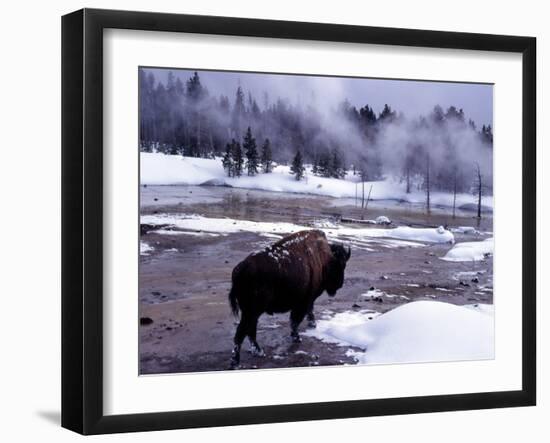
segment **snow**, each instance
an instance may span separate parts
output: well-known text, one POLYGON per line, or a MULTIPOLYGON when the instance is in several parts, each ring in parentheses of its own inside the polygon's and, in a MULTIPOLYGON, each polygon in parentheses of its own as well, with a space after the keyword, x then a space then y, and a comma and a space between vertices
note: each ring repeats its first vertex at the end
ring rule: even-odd
POLYGON ((160 229, 153 232, 157 233, 155 234, 166 235, 186 235, 200 237, 205 237, 203 236, 210 237, 218 237, 224 235, 224 234, 213 233, 207 232, 182 231, 171 230, 160 229))
POLYGON ((381 297, 387 295, 382 291, 381 290, 374 288, 376 289, 371 289, 366 292, 367 293, 361 294, 362 297, 371 298, 371 299, 374 298, 381 297))
POLYGON ((457 306, 453 304, 429 300, 412 302, 398 307, 385 313, 374 317, 364 312, 356 312, 348 311, 337 314, 327 320, 318 320, 316 329, 307 331, 306 334, 327 342, 360 348, 360 351, 353 350, 347 351, 361 364, 403 363, 490 359, 494 358, 494 313, 491 305, 457 306))
POLYGON ((152 251, 155 249, 144 241, 140 241, 140 255, 144 255, 145 256, 150 254, 148 253, 152 251))
POLYGON ((169 231, 173 233, 189 231, 198 235, 223 234, 228 234, 242 232, 250 232, 260 234, 269 234, 269 237, 278 233, 292 233, 309 228, 291 223, 277 222, 259 222, 244 220, 239 220, 228 218, 209 218, 194 214, 182 214, 178 215, 162 214, 156 214, 154 215, 141 215, 141 223, 156 225, 169 225, 184 231, 169 231))
MULTIPOLYGON (((225 175, 220 158, 208 159, 167 155, 159 153, 140 153, 140 184, 145 185, 212 185, 261 190, 277 192, 313 194, 339 198, 354 198, 361 193, 362 184, 358 182, 359 178, 349 173, 345 179, 324 178, 313 175, 309 167, 306 168, 306 176, 304 180, 296 181, 290 173, 290 167, 283 165, 276 166, 271 174, 244 175, 239 178, 230 178, 225 175)), ((404 185, 400 181, 389 178, 383 181, 365 182, 365 189, 372 187, 371 200, 392 200, 423 204, 426 196, 422 190, 415 190, 407 195, 404 185)), ((452 207, 453 197, 452 193, 432 192, 430 198, 434 206, 445 206, 452 207)), ((476 205, 475 196, 465 193, 456 195, 457 205, 476 205)), ((483 204, 492 208, 493 200, 491 196, 483 197, 483 204)))
MULTIPOLYGON (((173 236, 175 232, 190 232, 198 235, 227 234, 241 232, 250 232, 271 237, 275 235, 293 233, 298 231, 311 229, 310 227, 284 222, 260 222, 227 218, 209 218, 194 214, 180 214, 176 215, 164 214, 141 215, 141 223, 153 225, 169 225, 184 231, 155 231, 159 233, 169 233, 173 236)), ((449 231, 444 229, 400 227, 387 229, 377 228, 355 228, 343 227, 334 225, 336 227, 320 228, 332 239, 347 240, 354 239, 359 241, 386 238, 415 242, 442 243, 454 243, 454 235, 449 231)), ((415 244, 410 244, 401 242, 396 244, 389 241, 387 247, 406 246, 418 246, 415 244)))
POLYGON ((442 259, 448 261, 460 262, 467 261, 479 261, 484 259, 487 254, 493 254, 494 244, 493 238, 489 238, 482 241, 472 242, 464 242, 456 244, 442 259))
POLYGON ((341 235, 347 235, 361 237, 387 237, 391 238, 418 242, 439 243, 454 243, 454 236, 450 231, 446 230, 442 227, 436 229, 432 228, 415 228, 403 226, 391 229, 353 228, 341 228, 336 231, 341 235))
POLYGON ((376 223, 379 224, 391 224, 391 220, 388 217, 384 216, 380 216, 376 218, 376 223))

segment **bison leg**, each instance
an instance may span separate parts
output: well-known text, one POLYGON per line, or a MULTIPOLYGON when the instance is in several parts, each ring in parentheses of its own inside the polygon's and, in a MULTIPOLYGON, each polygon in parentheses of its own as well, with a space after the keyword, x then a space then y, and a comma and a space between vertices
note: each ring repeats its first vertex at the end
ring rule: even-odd
POLYGON ((258 320, 257 316, 254 320, 249 323, 248 335, 251 345, 251 352, 255 355, 261 357, 266 356, 263 350, 256 341, 257 325, 258 320))
POLYGON ((316 320, 313 309, 313 303, 312 303, 309 308, 307 314, 308 327, 311 328, 315 328, 316 326, 316 320))
POLYGON ((302 342, 300 336, 298 332, 298 328, 300 324, 304 318, 306 313, 304 310, 293 310, 290 315, 291 333, 292 340, 296 343, 302 342))
POLYGON ((240 363, 240 352, 242 343, 247 333, 249 327, 248 316, 242 315, 241 319, 236 331, 234 338, 234 347, 232 352, 231 365, 231 369, 234 369, 238 367, 240 363))

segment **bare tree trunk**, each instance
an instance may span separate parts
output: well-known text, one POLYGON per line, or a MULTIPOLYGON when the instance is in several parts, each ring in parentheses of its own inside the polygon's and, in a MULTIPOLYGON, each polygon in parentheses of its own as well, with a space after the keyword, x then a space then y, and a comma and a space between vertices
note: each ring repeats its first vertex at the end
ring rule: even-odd
POLYGON ((406 193, 409 194, 411 193, 410 173, 410 168, 411 167, 407 166, 406 173, 406 193))
POLYGON ((430 195, 430 156, 428 152, 427 156, 426 173, 426 201, 427 213, 429 216, 431 212, 430 195))
POLYGON ((455 168, 454 174, 453 193, 453 210, 452 217, 454 220, 456 216, 455 214, 456 204, 457 186, 457 177, 456 170, 455 168))
POLYGON ((200 118, 200 114, 197 110, 197 153, 200 158, 202 156, 201 147, 200 137, 201 129, 200 118))
POLYGON ((478 188, 478 199, 477 218, 481 220, 481 212, 482 192, 482 175, 481 177, 480 167, 478 163, 476 163, 477 168, 478 188))
POLYGON ((369 191, 367 198, 367 200, 365 206, 365 211, 368 207, 368 205, 370 198, 373 187, 373 185, 371 185, 369 191))
POLYGON ((363 210, 364 206, 365 192, 364 183, 364 179, 362 179, 362 194, 361 207, 363 210))

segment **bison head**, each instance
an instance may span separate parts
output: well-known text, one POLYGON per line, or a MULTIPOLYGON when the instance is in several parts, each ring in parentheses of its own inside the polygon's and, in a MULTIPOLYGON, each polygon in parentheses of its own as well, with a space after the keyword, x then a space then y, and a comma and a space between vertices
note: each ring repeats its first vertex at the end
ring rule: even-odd
POLYGON ((328 265, 325 282, 325 288, 329 296, 334 296, 338 290, 343 286, 344 278, 344 273, 347 261, 348 261, 351 255, 351 251, 348 246, 347 251, 341 244, 331 244, 330 246, 332 254, 332 257, 328 265))

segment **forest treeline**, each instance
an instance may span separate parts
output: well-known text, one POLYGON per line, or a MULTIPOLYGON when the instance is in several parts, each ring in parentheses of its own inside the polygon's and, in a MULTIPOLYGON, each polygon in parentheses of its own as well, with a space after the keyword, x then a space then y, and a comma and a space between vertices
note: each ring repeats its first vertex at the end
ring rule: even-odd
POLYGON ((274 163, 289 164, 293 170, 299 170, 298 178, 303 177, 302 163, 311 165, 311 172, 320 176, 342 178, 350 170, 364 181, 377 180, 389 175, 401 179, 408 192, 415 188, 461 192, 483 189, 483 193, 492 193, 492 163, 493 135, 491 125, 484 125, 480 128, 459 109, 453 106, 444 109, 437 104, 428 115, 410 118, 386 104, 379 114, 367 104, 357 109, 346 100, 333 109, 326 109, 313 98, 308 104, 294 104, 281 97, 270 98, 266 93, 259 99, 239 85, 233 97, 211 95, 196 71, 185 82, 169 71, 166 81, 158 81, 153 72, 139 69, 139 128, 140 150, 144 152, 158 152, 203 158, 220 157, 228 175, 238 176, 244 173, 251 175, 271 172, 274 163))

